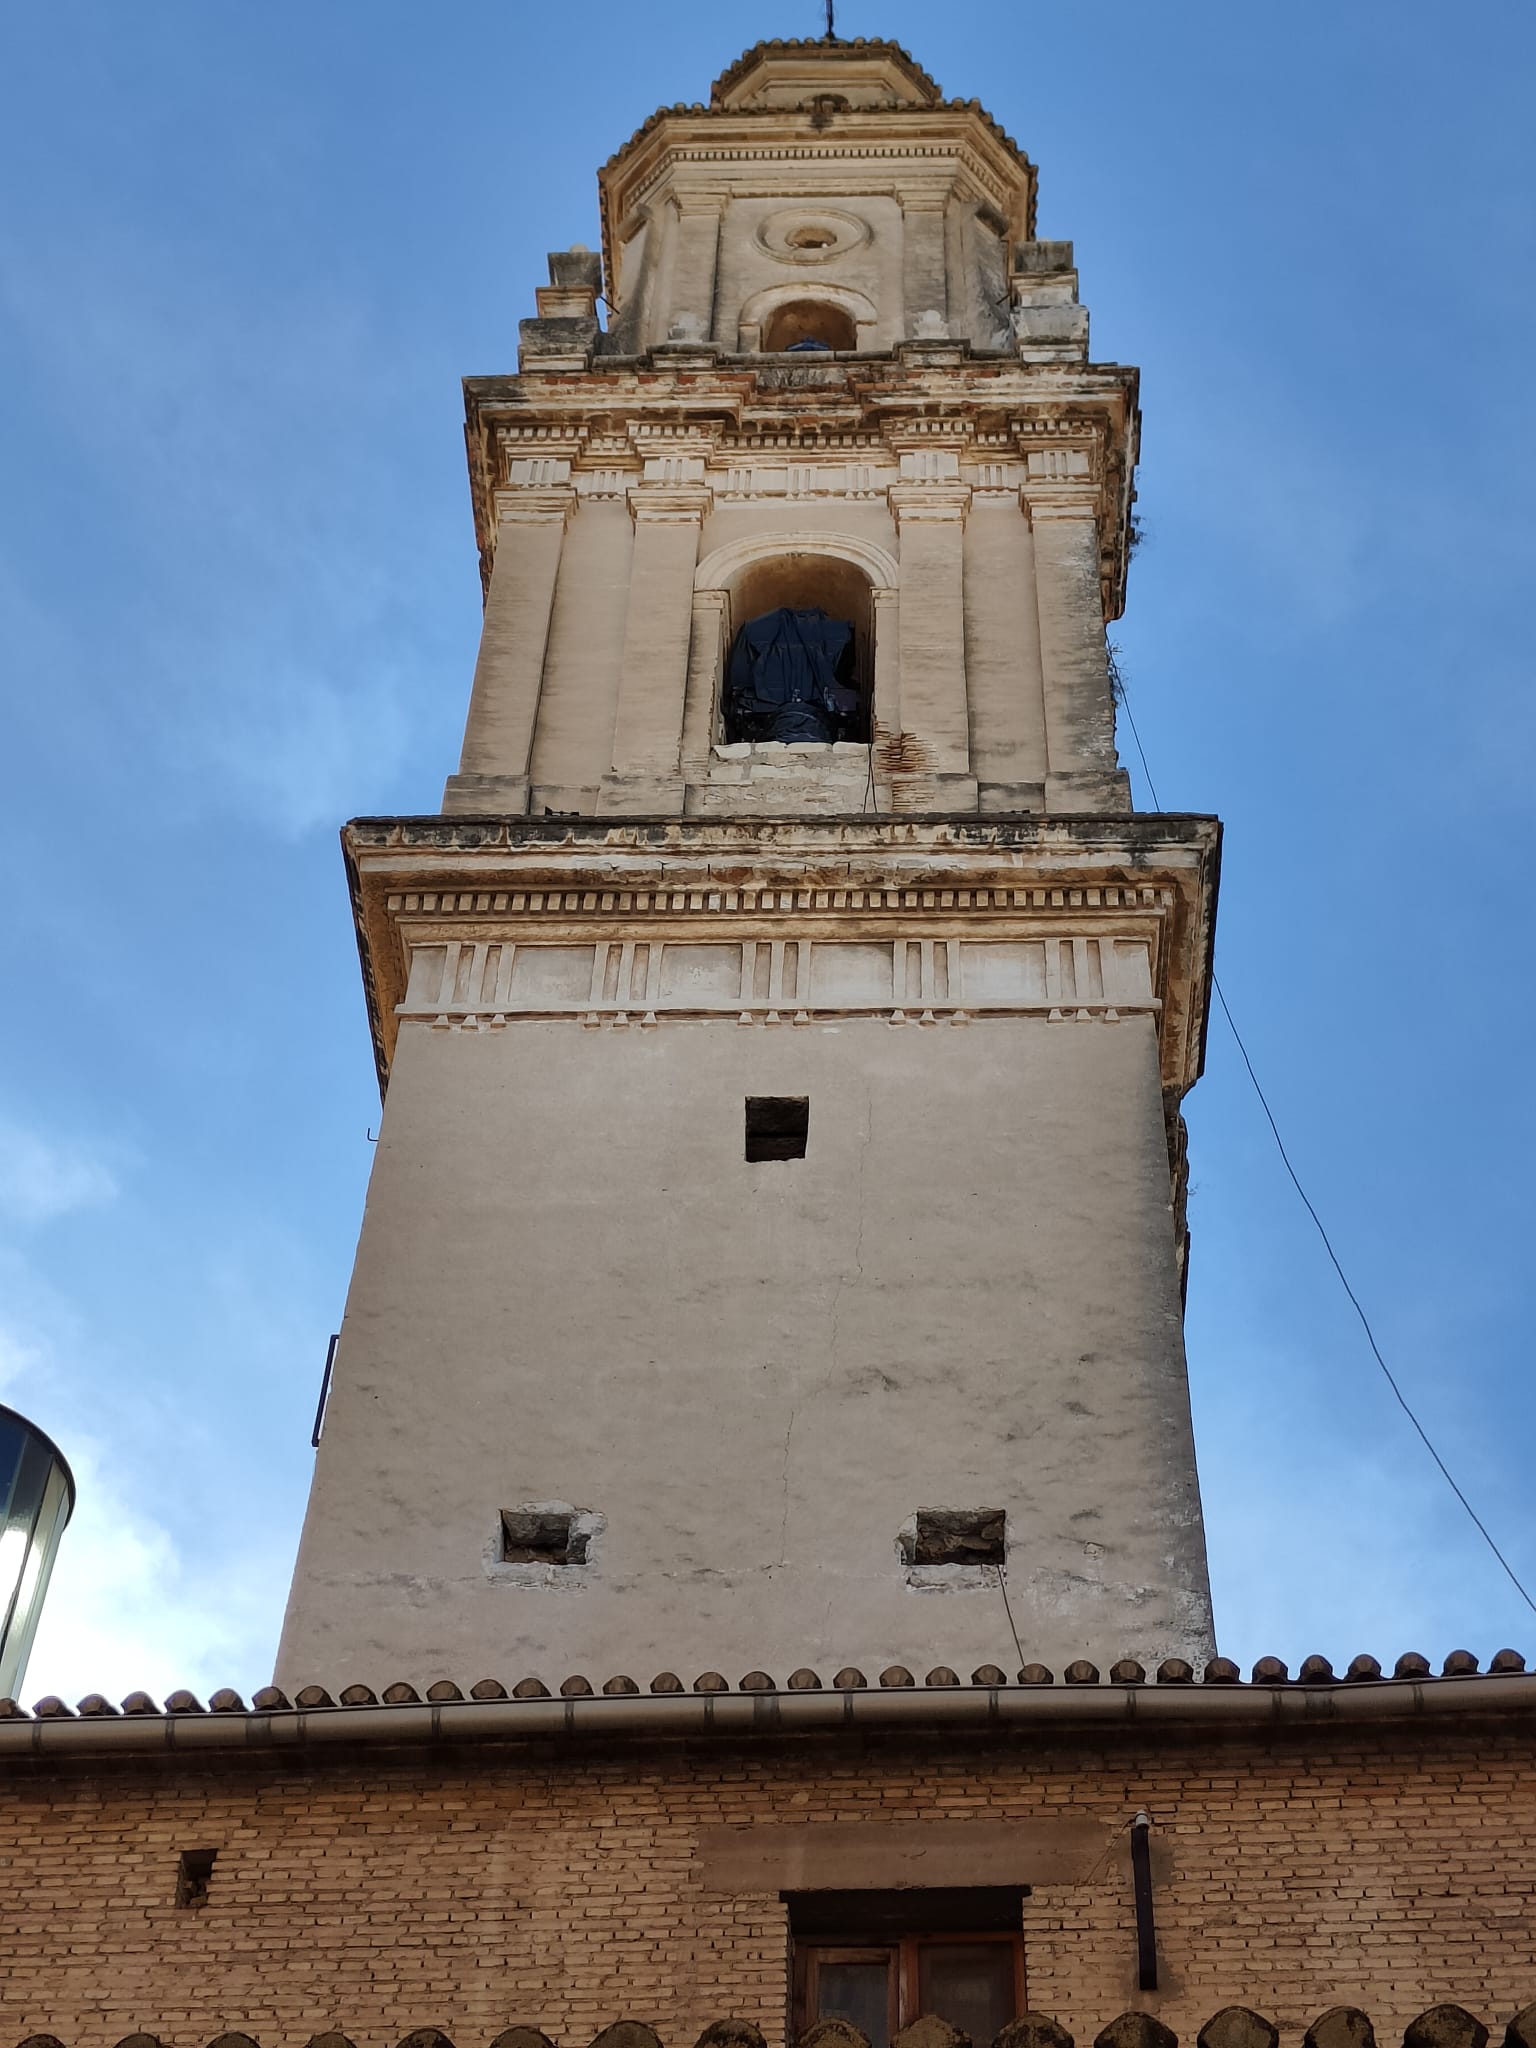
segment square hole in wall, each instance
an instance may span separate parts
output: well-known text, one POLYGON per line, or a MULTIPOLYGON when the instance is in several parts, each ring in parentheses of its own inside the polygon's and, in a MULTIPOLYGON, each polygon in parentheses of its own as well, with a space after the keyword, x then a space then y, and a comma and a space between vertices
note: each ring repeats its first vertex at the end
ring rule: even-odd
POLYGON ((1006 1511, 989 1508, 963 1510, 937 1508, 917 1510, 910 1562, 914 1565, 960 1565, 1004 1567, 1006 1560, 1006 1511))
POLYGON ((803 1158, 807 1152, 809 1098, 748 1097, 745 1103, 745 1159, 749 1162, 803 1158))
POLYGON ((177 1908, 194 1909, 204 1906, 207 1902, 216 1852, 211 1849, 183 1851, 179 1857, 174 1903, 177 1908))
POLYGON ((500 1515, 502 1540, 501 1561, 507 1563, 538 1563, 562 1565, 579 1565, 587 1562, 588 1532, 577 1528, 577 1518, 573 1513, 536 1509, 502 1509, 500 1515))

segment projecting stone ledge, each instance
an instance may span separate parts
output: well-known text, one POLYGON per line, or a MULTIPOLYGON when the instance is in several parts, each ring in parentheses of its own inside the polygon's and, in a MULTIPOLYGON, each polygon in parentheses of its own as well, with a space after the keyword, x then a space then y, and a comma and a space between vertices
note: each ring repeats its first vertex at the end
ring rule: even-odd
POLYGON ((968 1023, 1007 1013, 1076 1024, 1152 1017, 1159 1038, 1164 1097, 1175 1108, 1202 1065, 1220 830, 1213 818, 1159 814, 1112 816, 786 820, 433 817, 355 820, 343 833, 381 1084, 385 1082, 399 1031, 414 1020, 444 1029, 499 1030, 528 1017, 565 1018, 590 1027, 670 1022, 807 1023, 826 1017, 868 1016, 892 1024, 968 1023))

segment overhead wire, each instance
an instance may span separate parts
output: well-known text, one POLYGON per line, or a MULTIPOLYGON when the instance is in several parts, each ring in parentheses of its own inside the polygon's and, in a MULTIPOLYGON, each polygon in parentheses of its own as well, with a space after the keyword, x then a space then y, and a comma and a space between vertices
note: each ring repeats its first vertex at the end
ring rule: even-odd
MULTIPOLYGON (((1222 987, 1213 969, 1212 986, 1288 1176, 1316 1230, 1335 1273, 1361 1325, 1374 1358, 1398 1404, 1438 1470, 1527 1608, 1536 1615, 1536 1603, 1447 1465, 1411 1405, 1385 1359, 1369 1319, 1349 1279, 1320 1216, 1292 1162, 1279 1127, 1222 987)), ((1115 663, 1113 669, 1119 708, 1124 712, 1155 809, 1162 808, 1129 701, 1123 675, 1115 663)))

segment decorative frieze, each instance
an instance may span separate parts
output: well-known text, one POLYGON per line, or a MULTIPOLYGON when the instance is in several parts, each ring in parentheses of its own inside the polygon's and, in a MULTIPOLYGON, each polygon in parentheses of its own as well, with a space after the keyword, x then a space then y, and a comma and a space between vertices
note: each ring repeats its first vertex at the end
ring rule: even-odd
POLYGON ((527 1018, 578 1018, 586 1026, 654 1025, 665 1019, 726 1020, 745 1025, 806 1024, 827 1017, 876 1016, 891 1023, 962 1023, 991 1015, 1114 1022, 1124 1015, 1156 1013, 1148 938, 1132 936, 967 938, 910 924, 895 936, 826 937, 805 932, 706 938, 687 932, 643 939, 618 931, 575 943, 447 937, 409 942, 409 981, 396 1015, 446 1028, 497 1029, 527 1018))
POLYGON ((1156 1023, 1164 1088, 1177 1101, 1200 1069, 1218 828, 1212 819, 1160 816, 1130 819, 569 819, 447 818, 356 821, 345 836, 381 1080, 403 1020, 480 1030, 538 1015, 609 1024, 683 1018, 795 1023, 825 1016, 883 1017, 892 1023, 1013 1017, 1109 1022, 1146 1015, 1156 1023))

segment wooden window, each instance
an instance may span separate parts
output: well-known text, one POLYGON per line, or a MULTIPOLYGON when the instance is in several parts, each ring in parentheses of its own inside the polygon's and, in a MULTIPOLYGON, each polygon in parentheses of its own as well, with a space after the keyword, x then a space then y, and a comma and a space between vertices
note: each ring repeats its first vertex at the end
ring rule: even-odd
POLYGON ((1020 1890, 986 1888, 970 1892, 789 1895, 793 1956, 793 2003, 796 2034, 821 2018, 841 2017, 862 2029, 874 2048, 888 2048, 897 2031, 929 2013, 947 2020, 983 2048, 1003 2026, 1026 2010, 1020 1890))

